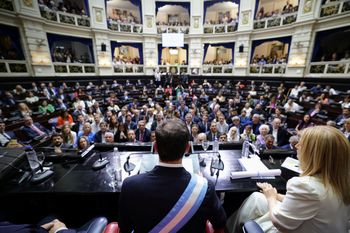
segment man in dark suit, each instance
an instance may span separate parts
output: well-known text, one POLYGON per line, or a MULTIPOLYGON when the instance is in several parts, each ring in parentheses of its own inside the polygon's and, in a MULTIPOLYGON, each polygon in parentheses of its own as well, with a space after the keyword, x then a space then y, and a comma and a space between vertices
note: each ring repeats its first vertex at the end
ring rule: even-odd
POLYGON ((106 133, 108 128, 108 124, 106 122, 102 121, 103 122, 100 122, 99 126, 100 130, 94 135, 94 142, 97 143, 105 143, 105 133, 106 133))
POLYGON ((145 129, 145 122, 144 120, 140 120, 138 124, 138 128, 135 133, 136 135, 136 140, 140 142, 150 142, 150 129, 149 131, 146 127, 145 129))
POLYGON ((287 132, 284 128, 279 125, 281 125, 281 121, 279 118, 275 118, 273 121, 271 126, 270 127, 270 132, 274 137, 275 138, 274 145, 280 147, 288 143, 288 139, 287 132))
POLYGON ((209 120, 208 115, 203 115, 202 120, 198 123, 200 130, 200 132, 204 133, 208 132, 210 128, 210 124, 209 120))
POLYGON ((45 128, 40 124, 36 122, 34 124, 32 118, 29 116, 28 116, 24 118, 24 124, 25 124, 21 129, 28 137, 30 139, 35 139, 39 137, 44 138, 42 137, 48 136, 49 132, 49 130, 45 128))
POLYGON ((85 122, 84 116, 82 114, 78 114, 80 115, 77 115, 77 120, 76 120, 74 125, 72 127, 72 131, 76 132, 76 134, 77 134, 82 131, 83 127, 83 126, 85 122))
POLYGON ((217 123, 214 121, 212 121, 210 127, 210 131, 206 133, 207 139, 209 141, 215 141, 215 139, 219 140, 219 133, 217 129, 217 123))
MULTIPOLYGON (((137 232, 149 232, 163 220, 165 216, 171 215, 171 211, 176 211, 175 204, 181 202, 179 199, 183 197, 193 178, 199 175, 192 175, 185 170, 182 165, 182 158, 187 146, 188 148, 189 133, 184 123, 179 120, 175 119, 164 122, 156 128, 156 142, 159 154, 159 164, 150 172, 125 179, 121 191, 119 203, 119 225, 122 232, 130 232, 134 230, 137 232)), ((225 227, 226 219, 225 213, 215 192, 215 186, 201 177, 207 185, 203 194, 204 199, 195 198, 199 203, 196 209, 190 217, 186 219, 177 232, 204 232, 206 221, 209 220, 215 229, 221 229, 225 227)), ((169 220, 176 220, 170 216, 169 220)), ((162 230, 158 228, 157 232, 162 230)))

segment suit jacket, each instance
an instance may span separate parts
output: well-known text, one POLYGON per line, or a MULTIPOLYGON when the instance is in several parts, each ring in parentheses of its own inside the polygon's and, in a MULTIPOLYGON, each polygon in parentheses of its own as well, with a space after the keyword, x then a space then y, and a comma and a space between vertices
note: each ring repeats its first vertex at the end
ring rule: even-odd
POLYGON ((79 132, 80 124, 81 123, 77 122, 72 126, 72 129, 70 129, 78 134, 79 132))
MULTIPOLYGON (((206 133, 207 137, 207 140, 210 141, 214 141, 215 139, 215 137, 211 131, 210 131, 206 133)), ((218 132, 217 131, 216 136, 217 140, 219 140, 219 137, 220 133, 218 132)))
POLYGON ((210 123, 209 121, 205 123, 202 121, 201 120, 198 124, 199 128, 200 128, 200 132, 206 133, 206 132, 210 130, 210 123))
MULTIPOLYGON (((40 136, 39 134, 30 127, 26 126, 24 126, 20 129, 31 139, 35 139, 33 138, 40 136)), ((33 124, 43 132, 46 133, 48 133, 48 130, 43 127, 43 126, 36 122, 33 124)))
POLYGON ((99 131, 94 135, 94 142, 97 143, 101 143, 103 138, 102 137, 102 133, 103 132, 99 131))
MULTIPOLYGON (((289 140, 287 132, 283 127, 279 127, 278 131, 277 132, 277 146, 280 147, 284 145, 288 144, 288 138, 289 140)), ((270 124, 270 129, 269 134, 273 134, 273 128, 270 124)))
MULTIPOLYGON (((119 220, 118 222, 122 232, 126 233, 134 230, 135 233, 149 232, 155 226, 164 218, 173 207, 189 183, 191 176, 184 168, 172 168, 157 166, 150 172, 135 176, 130 177, 124 180, 120 196, 119 205, 119 220)), ((205 232, 205 223, 208 219, 215 228, 224 228, 226 221, 226 215, 215 192, 215 186, 210 182, 208 182, 208 189, 205 198, 200 207, 189 222, 177 232, 181 233, 185 232, 192 233, 205 232)))
MULTIPOLYGON (((150 142, 150 137, 151 133, 150 130, 149 130, 146 128, 145 127, 143 138, 143 142, 150 142)), ((135 133, 136 136, 136 140, 139 141, 141 140, 139 140, 140 138, 140 131, 138 128, 135 133)))
MULTIPOLYGON (((39 226, 28 224, 13 224, 9 222, 0 222, 0 232, 5 232, 28 233, 34 233, 32 232, 39 233, 48 233, 48 231, 43 228, 39 226)), ((76 231, 71 229, 64 229, 66 230, 61 230, 57 232, 59 233, 76 233, 76 231)))

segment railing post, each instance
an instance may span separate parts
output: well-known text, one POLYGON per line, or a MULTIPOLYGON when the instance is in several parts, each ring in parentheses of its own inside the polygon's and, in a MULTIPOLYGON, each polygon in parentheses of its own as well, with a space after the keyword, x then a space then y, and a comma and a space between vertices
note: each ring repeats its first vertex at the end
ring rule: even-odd
POLYGON ((55 12, 57 20, 58 23, 62 22, 60 20, 60 16, 59 12, 55 12))
POLYGON ((9 64, 8 62, 5 62, 5 66, 6 66, 7 73, 11 73, 10 69, 9 64))
POLYGON ((326 74, 328 70, 328 62, 325 66, 325 68, 323 74, 326 74))
POLYGON ((275 74, 275 65, 272 66, 273 70, 272 68, 272 74, 275 74))
POLYGON ((341 14, 342 12, 342 10, 344 2, 342 0, 339 4, 338 14, 341 14))
POLYGON ((77 16, 74 16, 75 25, 78 26, 78 23, 77 16))

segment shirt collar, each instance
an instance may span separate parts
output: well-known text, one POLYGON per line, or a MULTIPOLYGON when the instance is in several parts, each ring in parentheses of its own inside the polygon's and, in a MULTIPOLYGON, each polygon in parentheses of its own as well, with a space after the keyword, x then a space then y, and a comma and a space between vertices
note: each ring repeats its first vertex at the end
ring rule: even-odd
POLYGON ((175 168, 180 168, 184 166, 181 164, 172 164, 161 162, 160 161, 158 165, 162 167, 175 168))

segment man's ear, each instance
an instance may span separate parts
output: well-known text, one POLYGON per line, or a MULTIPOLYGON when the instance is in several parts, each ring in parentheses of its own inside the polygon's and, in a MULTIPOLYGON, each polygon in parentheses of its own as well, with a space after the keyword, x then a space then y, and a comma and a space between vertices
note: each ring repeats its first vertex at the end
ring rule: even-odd
POLYGON ((190 146, 191 148, 190 142, 187 142, 185 150, 185 153, 190 153, 190 146))

